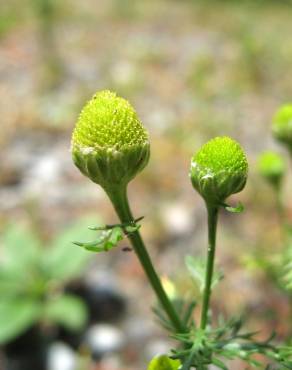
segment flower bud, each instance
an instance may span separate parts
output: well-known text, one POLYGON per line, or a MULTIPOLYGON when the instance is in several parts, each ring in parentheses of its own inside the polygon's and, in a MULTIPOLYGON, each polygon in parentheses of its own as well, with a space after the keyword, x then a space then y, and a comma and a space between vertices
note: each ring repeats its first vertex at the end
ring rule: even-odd
POLYGON ((282 157, 278 154, 272 151, 267 151, 263 153, 259 156, 258 163, 258 168, 261 175, 272 185, 278 187, 280 184, 286 169, 285 163, 282 157))
POLYGON ((288 104, 283 106, 282 106, 276 113, 273 119, 272 130, 274 137, 286 145, 291 152, 292 150, 292 104, 288 104))
POLYGON ((222 204, 227 197, 242 190, 244 187, 247 179, 248 165, 246 157, 240 145, 235 141, 228 137, 216 137, 205 144, 193 157, 191 162, 190 175, 193 186, 202 196, 205 200, 207 204, 218 206, 222 204))
POLYGON ((147 165, 150 153, 149 137, 147 132, 140 121, 133 107, 124 99, 116 96, 116 94, 109 91, 103 91, 94 95, 92 99, 86 104, 81 113, 73 133, 71 146, 73 161, 80 171, 94 182, 101 185, 106 190, 116 186, 125 185, 132 179, 147 165))

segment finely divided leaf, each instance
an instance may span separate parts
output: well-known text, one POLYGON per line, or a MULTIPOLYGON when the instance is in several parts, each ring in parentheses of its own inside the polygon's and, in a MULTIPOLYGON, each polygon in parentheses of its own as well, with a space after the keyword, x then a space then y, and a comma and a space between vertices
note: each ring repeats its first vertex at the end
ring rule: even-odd
MULTIPOLYGON (((206 265, 204 261, 200 259, 197 259, 191 256, 186 256, 185 261, 185 263, 190 274, 193 279, 198 285, 200 292, 204 292, 205 283, 205 279, 206 265)), ((212 290, 216 284, 224 278, 223 273, 215 270, 213 274, 212 285, 211 284, 212 290)))
POLYGON ((86 250, 98 253, 99 252, 105 252, 117 246, 118 242, 122 240, 124 236, 124 234, 123 230, 120 226, 116 226, 109 229, 106 229, 102 231, 100 231, 98 237, 94 241, 90 242, 73 242, 74 244, 83 248, 86 250))

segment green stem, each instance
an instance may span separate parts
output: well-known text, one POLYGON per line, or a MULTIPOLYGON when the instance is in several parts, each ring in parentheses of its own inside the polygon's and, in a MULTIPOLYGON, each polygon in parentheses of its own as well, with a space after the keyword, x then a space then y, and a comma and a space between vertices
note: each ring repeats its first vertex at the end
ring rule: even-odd
MULTIPOLYGON (((284 204, 283 205, 281 190, 280 185, 279 185, 275 188, 276 194, 276 200, 277 210, 279 218, 281 230, 282 237, 282 241, 284 245, 284 254, 289 246, 290 237, 289 235, 288 224, 286 220, 284 204)), ((292 306, 290 303, 290 313, 289 315, 292 319, 292 306)), ((289 297, 289 301, 292 302, 292 297, 290 294, 289 297)), ((279 279, 278 274, 276 275, 277 281, 279 284, 279 279)), ((290 324, 290 329, 289 331, 291 332, 292 327, 290 324)), ((289 322, 292 322, 292 320, 290 319, 289 322)))
POLYGON ((205 329, 207 324, 208 312, 210 300, 212 285, 212 279, 213 275, 215 254, 216 244, 216 234, 218 215, 218 206, 208 205, 207 203, 208 219, 208 242, 207 263, 205 279, 205 284, 203 296, 203 303, 201 315, 201 323, 200 325, 201 329, 205 329))
MULTIPOLYGON (((129 238, 137 256, 152 287, 161 305, 168 316, 175 330, 180 333, 185 332, 186 329, 179 318, 175 309, 168 297, 154 268, 139 231, 135 231, 134 233, 129 234, 129 238)), ((126 187, 120 187, 118 188, 108 190, 107 193, 122 223, 128 223, 134 220, 130 208, 128 200, 126 187)))

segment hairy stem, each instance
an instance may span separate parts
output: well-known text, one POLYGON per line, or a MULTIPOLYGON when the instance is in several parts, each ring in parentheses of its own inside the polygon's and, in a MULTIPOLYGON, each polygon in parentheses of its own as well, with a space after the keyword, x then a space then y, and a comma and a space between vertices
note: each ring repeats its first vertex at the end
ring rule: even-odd
POLYGON ((205 329, 207 324, 208 312, 210 300, 212 286, 212 282, 214 266, 215 255, 216 243, 216 234, 218 215, 218 206, 208 205, 207 203, 208 219, 208 242, 207 261, 204 290, 203 297, 203 302, 201 316, 201 321, 200 325, 201 329, 205 329))
MULTIPOLYGON (((177 313, 173 305, 169 299, 154 268, 139 231, 129 234, 129 239, 149 281, 162 307, 169 318, 175 330, 180 333, 185 332, 186 329, 179 318, 177 313)), ((114 189, 110 189, 107 193, 122 223, 128 223, 134 220, 130 208, 128 200, 126 187, 122 188, 121 187, 114 189)))

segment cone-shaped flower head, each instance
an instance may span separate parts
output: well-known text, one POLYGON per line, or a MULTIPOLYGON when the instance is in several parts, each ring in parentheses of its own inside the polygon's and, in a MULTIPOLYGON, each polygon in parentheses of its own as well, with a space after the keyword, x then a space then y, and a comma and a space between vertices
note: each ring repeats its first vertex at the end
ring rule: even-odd
POLYGON ((202 196, 208 204, 217 206, 223 203, 228 196, 241 191, 244 187, 247 179, 248 167, 247 159, 240 145, 235 141, 228 137, 216 137, 205 144, 201 148, 193 157, 191 163, 190 175, 193 186, 202 196))
POLYGON ((286 168, 284 160, 281 155, 272 151, 267 151, 263 153, 259 156, 258 163, 258 168, 261 175, 272 185, 278 187, 280 184, 286 169, 286 168))
POLYGON ((291 152, 292 150, 292 104, 288 104, 283 106, 276 112, 276 113, 273 119, 272 129, 274 137, 286 145, 291 152))
POLYGON ((92 99, 85 105, 80 115, 72 136, 72 151, 73 161, 83 174, 90 178, 94 182, 101 185, 104 189, 108 190, 115 186, 126 185, 139 172, 145 167, 149 159, 150 149, 148 133, 142 125, 135 111, 128 101, 116 96, 116 94, 109 91, 103 91, 94 95, 92 99))

